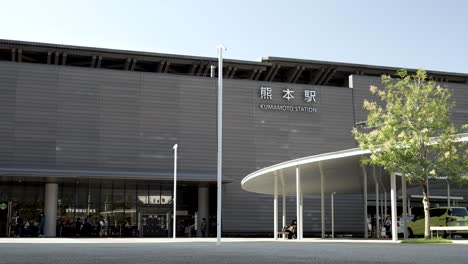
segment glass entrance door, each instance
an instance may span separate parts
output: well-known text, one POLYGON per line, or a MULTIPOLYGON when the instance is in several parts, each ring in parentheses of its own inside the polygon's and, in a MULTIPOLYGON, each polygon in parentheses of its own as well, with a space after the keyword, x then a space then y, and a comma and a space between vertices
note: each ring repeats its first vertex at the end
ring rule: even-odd
POLYGON ((166 214, 143 214, 141 219, 142 221, 141 228, 142 226, 142 236, 145 237, 168 237, 168 236, 167 219, 168 219, 166 214))
POLYGON ((167 237, 172 236, 171 229, 172 209, 168 206, 157 206, 150 205, 146 206, 140 206, 138 209, 139 218, 140 236, 143 237, 167 237))

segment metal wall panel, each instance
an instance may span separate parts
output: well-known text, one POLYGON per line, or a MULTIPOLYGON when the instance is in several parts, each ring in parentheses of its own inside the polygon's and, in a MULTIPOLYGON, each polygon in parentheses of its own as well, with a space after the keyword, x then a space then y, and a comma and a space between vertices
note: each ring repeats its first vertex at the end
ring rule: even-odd
MULTIPOLYGON (((179 143, 179 172, 184 180, 200 181, 216 179, 216 80, 210 78, 149 73, 130 72, 22 63, 0 62, 0 169, 36 170, 45 169, 72 171, 78 176, 87 176, 89 171, 104 172, 109 176, 114 175, 137 178, 146 173, 154 179, 166 179, 172 175, 173 144, 179 143)), ((356 147, 351 132, 355 120, 365 120, 365 115, 361 108, 363 99, 367 97, 369 83, 380 84, 379 78, 354 76, 353 88, 298 85, 225 79, 224 92, 224 177, 231 182, 224 185, 223 206, 223 229, 227 232, 271 232, 273 225, 273 202, 271 196, 248 193, 241 189, 240 182, 247 174, 264 167, 295 158, 356 147), (263 103, 297 106, 306 105, 318 108, 316 113, 264 110, 258 106, 263 103), (316 90, 318 101, 310 104, 304 100, 304 90, 316 90), (272 88, 272 100, 260 99, 261 86, 272 88), (293 101, 283 99, 283 89, 295 90, 293 101)), ((362 232, 362 194, 344 196, 336 194, 336 232, 362 232)), ((306 232, 318 232, 320 228, 320 201, 318 197, 305 197, 304 214, 306 232)), ((288 197, 288 222, 295 218, 295 197, 288 197)), ((466 85, 454 86, 456 98, 467 98, 466 85)), ((464 102, 458 106, 454 118, 466 121, 464 102)), ((327 229, 330 229, 330 207, 327 193, 327 229)))
MULTIPOLYGON (((354 109, 356 116, 356 121, 363 121, 367 119, 367 113, 362 107, 365 99, 372 101, 377 101, 377 98, 370 93, 369 89, 370 85, 374 85, 380 88, 384 88, 379 77, 371 77, 367 76, 353 75, 352 77, 353 83, 354 109)), ((446 83, 441 83, 442 86, 451 89, 453 93, 452 99, 455 99, 456 105, 453 110, 452 117, 453 122, 459 125, 468 123, 468 84, 446 83)))

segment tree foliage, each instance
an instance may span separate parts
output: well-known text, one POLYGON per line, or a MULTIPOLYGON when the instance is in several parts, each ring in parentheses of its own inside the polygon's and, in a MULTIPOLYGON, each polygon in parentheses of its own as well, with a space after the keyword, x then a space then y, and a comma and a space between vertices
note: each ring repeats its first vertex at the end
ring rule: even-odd
POLYGON ((467 179, 468 169, 468 151, 466 142, 459 142, 457 135, 463 127, 458 127, 451 122, 451 111, 455 105, 451 98, 451 91, 428 79, 425 70, 419 70, 413 75, 409 75, 406 71, 402 70, 396 73, 397 79, 386 75, 382 76, 383 90, 371 85, 370 89, 371 93, 378 98, 378 102, 365 101, 363 107, 368 111, 367 126, 362 129, 354 128, 353 133, 361 149, 370 150, 371 154, 363 159, 362 163, 380 166, 390 172, 400 172, 405 174, 410 182, 420 184, 423 190, 423 200, 426 221, 425 236, 429 237, 429 199, 426 186, 427 179, 445 177, 452 183, 462 183, 467 179))
POLYGON ((450 181, 457 182, 462 182, 467 172, 467 151, 465 142, 457 142, 456 134, 462 129, 453 124, 450 119, 450 114, 455 102, 451 100, 451 90, 442 87, 438 84, 428 79, 425 70, 419 70, 413 75, 409 75, 403 70, 396 73, 396 79, 386 75, 382 76, 383 90, 371 85, 370 91, 379 98, 381 102, 370 102, 365 100, 364 107, 368 112, 367 126, 364 130, 354 129, 353 133, 361 149, 371 150, 371 155, 363 160, 363 163, 377 165, 383 167, 388 171, 395 172, 403 172, 409 174, 408 180, 417 183, 425 183, 427 178, 439 176, 448 176, 450 181))

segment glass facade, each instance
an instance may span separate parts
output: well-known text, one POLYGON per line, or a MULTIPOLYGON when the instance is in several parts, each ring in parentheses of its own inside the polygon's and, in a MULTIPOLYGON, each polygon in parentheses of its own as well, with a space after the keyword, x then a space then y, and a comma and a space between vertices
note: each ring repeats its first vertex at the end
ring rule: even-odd
MULTIPOLYGON (((58 179, 57 222, 57 237, 165 237, 172 236, 173 192, 172 182, 141 181, 135 180, 110 180, 81 178, 79 179, 58 179)), ((0 182, 0 205, 5 204, 9 207, 0 212, 0 236, 29 236, 39 236, 43 233, 44 218, 43 214, 45 182, 41 179, 10 177, 1 177, 0 182)), ((177 221, 177 236, 193 236, 193 229, 188 235, 187 228, 194 225, 197 208, 197 185, 181 184, 178 188, 177 221)))

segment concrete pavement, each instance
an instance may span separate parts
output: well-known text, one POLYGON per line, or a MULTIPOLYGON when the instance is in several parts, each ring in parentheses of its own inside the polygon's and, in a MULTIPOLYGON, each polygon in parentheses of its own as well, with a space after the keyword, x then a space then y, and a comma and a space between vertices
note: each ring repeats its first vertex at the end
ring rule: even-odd
POLYGON ((133 239, 129 238, 115 239, 72 239, 49 238, 11 239, 0 239, 0 263, 32 263, 37 264, 48 263, 59 264, 104 263, 114 264, 129 263, 133 264, 164 263, 201 263, 205 264, 234 263, 329 263, 429 263, 465 263, 468 258, 468 253, 466 245, 443 245, 413 245, 394 243, 390 241, 379 242, 371 240, 335 240, 305 239, 301 241, 275 241, 271 239, 238 239, 234 238, 224 239, 221 245, 217 246, 214 239, 175 239, 133 239))

